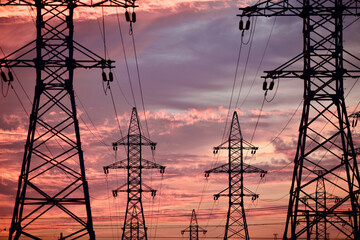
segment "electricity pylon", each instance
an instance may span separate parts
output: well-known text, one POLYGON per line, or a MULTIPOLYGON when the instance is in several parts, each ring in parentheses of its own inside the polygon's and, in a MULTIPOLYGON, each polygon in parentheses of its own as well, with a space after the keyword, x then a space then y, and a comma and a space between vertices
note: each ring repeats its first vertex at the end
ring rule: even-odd
POLYGON ((145 219, 143 211, 142 198, 142 192, 150 192, 154 198, 156 194, 156 191, 142 182, 142 169, 160 169, 160 173, 163 174, 166 167, 142 158, 142 146, 150 146, 151 150, 155 150, 156 143, 143 136, 140 128, 140 124, 136 108, 133 107, 128 131, 128 135, 113 143, 114 150, 117 150, 117 145, 123 145, 127 146, 127 159, 119 161, 113 164, 104 167, 105 174, 109 173, 109 169, 118 169, 120 168, 127 169, 127 183, 119 187, 115 190, 112 191, 115 198, 118 194, 118 192, 127 192, 127 205, 123 229, 122 238, 124 240, 147 240, 147 228, 145 224, 145 219))
POLYGON ((254 146, 250 143, 243 139, 237 113, 235 110, 234 112, 230 128, 230 132, 228 140, 216 147, 214 147, 214 153, 217 153, 221 149, 228 149, 228 163, 214 168, 204 172, 206 178, 212 173, 228 173, 229 186, 219 193, 214 195, 214 199, 216 200, 221 196, 225 196, 229 197, 229 203, 225 231, 224 240, 229 239, 244 239, 248 240, 249 236, 245 214, 244 201, 243 196, 250 196, 254 201, 258 196, 258 195, 246 188, 243 183, 243 173, 260 173, 262 178, 268 172, 243 162, 243 150, 251 150, 251 154, 254 154, 258 148, 254 146))
POLYGON ((304 84, 302 117, 300 123, 297 149, 294 161, 294 170, 290 192, 288 211, 283 239, 297 239, 306 235, 310 228, 322 221, 328 223, 327 232, 341 239, 360 239, 359 219, 360 215, 359 194, 360 177, 344 98, 344 79, 358 77, 360 76, 360 58, 351 53, 343 48, 343 17, 358 16, 360 10, 358 1, 354 0, 347 1, 337 0, 324 1, 320 0, 293 1, 281 0, 279 1, 264 1, 247 8, 240 8, 240 27, 244 18, 249 18, 253 16, 299 16, 303 21, 303 51, 289 61, 272 71, 266 71, 265 81, 269 78, 273 82, 277 79, 286 78, 302 80, 304 84), (313 216, 317 211, 302 197, 307 197, 322 177, 327 189, 331 189, 342 200, 324 206, 321 199, 317 199, 317 205, 323 208, 322 214, 309 220, 308 224, 298 220, 302 216, 313 216), (296 69, 299 61, 303 61, 303 69, 296 69), (321 175, 317 174, 318 169, 324 172, 321 175))
POLYGON ((201 227, 199 227, 197 220, 196 214, 194 208, 192 211, 191 221, 190 219, 190 224, 188 227, 181 231, 182 236, 185 232, 189 232, 189 239, 192 240, 198 240, 199 238, 199 232, 201 232, 204 234, 206 234, 207 230, 206 230, 201 227))
POLYGON ((3 79, 7 78, 3 69, 8 69, 9 79, 13 78, 10 70, 15 67, 36 68, 36 81, 34 97, 21 171, 18 182, 18 187, 12 221, 9 233, 9 239, 17 239, 24 237, 35 239, 44 238, 44 233, 51 230, 51 237, 55 234, 54 229, 59 228, 48 223, 39 226, 42 218, 67 217, 71 219, 68 223, 73 224, 58 234, 64 239, 77 239, 83 237, 89 239, 95 239, 90 205, 88 185, 85 175, 85 168, 73 87, 74 73, 75 68, 112 68, 113 61, 104 59, 73 40, 74 32, 74 23, 73 19, 75 7, 84 7, 108 6, 117 7, 135 7, 134 1, 91 1, 91 5, 88 1, 68 0, 59 1, 49 0, 14 0, 1 2, 0 6, 22 6, 36 9, 36 39, 18 50, 0 60, 0 65, 3 79))
MULTIPOLYGON (((327 192, 325 183, 325 179, 322 177, 320 177, 317 179, 315 192, 306 196, 302 197, 302 201, 306 202, 307 205, 310 206, 313 211, 307 211, 305 216, 299 216, 299 222, 305 222, 308 226, 306 239, 324 240, 329 239, 329 233, 327 229, 329 225, 328 221, 335 221, 333 220, 320 217, 323 215, 327 205, 332 202, 337 203, 341 200, 339 197, 327 192), (314 226, 312 223, 317 217, 319 219, 314 226)), ((324 172, 323 170, 316 170, 315 173, 322 176, 324 172)))

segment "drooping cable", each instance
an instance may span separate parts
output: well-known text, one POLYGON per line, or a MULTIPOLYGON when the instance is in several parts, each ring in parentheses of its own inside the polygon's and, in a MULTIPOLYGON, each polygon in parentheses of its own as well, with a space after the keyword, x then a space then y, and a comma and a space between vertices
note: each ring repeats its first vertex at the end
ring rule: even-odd
POLYGON ((103 40, 104 54, 106 60, 107 58, 107 53, 106 38, 105 20, 104 12, 104 8, 103 6, 101 7, 102 13, 102 29, 103 33, 102 31, 103 40))
POLYGON ((265 93, 262 103, 258 116, 253 132, 250 142, 251 143, 252 143, 257 129, 259 122, 263 109, 266 98, 266 94, 265 93))
MULTIPOLYGON (((159 216, 157 216, 156 219, 156 221, 154 233, 154 239, 156 239, 157 234, 158 224, 159 216)), ((163 182, 163 176, 162 174, 161 179, 159 190, 159 195, 161 195, 162 186, 163 182)), ((159 197, 158 205, 157 208, 157 212, 159 212, 161 202, 161 198, 159 197)))
POLYGON ((112 236, 113 239, 115 239, 114 230, 113 224, 112 213, 110 201, 109 186, 108 181, 107 174, 105 174, 106 188, 108 190, 106 190, 108 197, 108 205, 110 217, 110 224, 112 236))
MULTIPOLYGON (((118 127, 121 137, 122 138, 123 138, 123 134, 122 132, 120 123, 119 118, 116 107, 112 91, 110 85, 109 86, 109 90, 110 94, 113 107, 115 114, 118 127)), ((124 148, 126 149, 126 147, 124 144, 124 148)))
POLYGON ((252 48, 254 36, 255 34, 256 25, 257 21, 257 17, 256 16, 254 24, 252 26, 250 33, 250 40, 249 38, 250 43, 246 60, 243 72, 242 79, 240 85, 238 94, 235 106, 235 108, 237 108, 241 93, 245 78, 249 61, 252 48))
MULTIPOLYGON (((236 84, 237 77, 239 66, 242 49, 243 44, 242 44, 241 40, 240 43, 237 60, 235 71, 232 88, 231 95, 229 103, 228 110, 225 122, 225 125, 221 142, 223 142, 225 138, 227 127, 229 120, 230 114, 233 98, 233 96, 236 84)), ((242 34, 243 36, 244 32, 242 32, 242 34)), ((242 39, 242 35, 241 37, 242 39)))
POLYGON ((247 93, 247 94, 244 99, 240 105, 240 109, 246 101, 253 87, 259 73, 264 59, 265 59, 265 57, 270 41, 274 28, 276 21, 276 15, 274 18, 274 21, 271 28, 270 33, 267 40, 262 56, 260 61, 255 75, 254 76, 253 80, 249 89, 247 93))
MULTIPOLYGON (((91 124, 94 129, 98 132, 98 130, 89 114, 85 107, 83 103, 75 91, 75 96, 78 101, 82 107, 91 124)), ((91 129, 88 126, 80 114, 79 116, 80 118, 85 125, 86 127, 95 138, 101 143, 105 146, 110 146, 109 144, 105 143, 104 139, 100 136, 95 135, 91 129)))
POLYGON ((144 119, 146 127, 148 138, 150 138, 150 136, 147 119, 145 107, 144 100, 143 92, 142 87, 140 75, 139 66, 138 62, 136 46, 135 41, 134 31, 132 25, 132 23, 130 23, 131 25, 131 36, 133 45, 134 55, 135 59, 136 67, 137 74, 139 87, 141 99, 143 110, 144 115, 144 119))
POLYGON ((279 138, 279 137, 287 127, 298 111, 303 102, 303 100, 301 100, 298 106, 291 116, 290 118, 285 125, 281 130, 276 136, 276 137, 272 139, 269 143, 261 147, 263 149, 267 147, 271 144, 278 138, 279 138))
POLYGON ((129 83, 132 96, 134 106, 137 107, 136 104, 135 96, 131 79, 131 77, 128 62, 127 57, 122 31, 120 19, 119 14, 117 8, 116 9, 116 13, 118 26, 121 43, 124 56, 124 59, 129 83))

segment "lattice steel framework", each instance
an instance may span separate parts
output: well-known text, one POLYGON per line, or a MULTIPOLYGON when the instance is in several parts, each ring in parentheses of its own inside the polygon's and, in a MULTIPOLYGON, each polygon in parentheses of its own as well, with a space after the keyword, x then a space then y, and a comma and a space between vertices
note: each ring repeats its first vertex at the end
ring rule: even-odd
POLYGON ((225 196, 229 197, 229 203, 225 230, 224 239, 249 239, 249 235, 246 220, 244 204, 244 196, 248 196, 255 200, 258 196, 258 195, 246 188, 243 183, 243 173, 260 173, 262 178, 268 172, 243 162, 243 150, 250 150, 253 155, 258 148, 254 146, 250 143, 243 139, 236 110, 233 115, 230 128, 230 132, 228 140, 216 147, 214 147, 214 153, 217 153, 221 149, 228 149, 228 163, 214 168, 204 172, 206 178, 212 173, 228 173, 229 185, 230 186, 219 193, 214 195, 214 199, 216 200, 221 196, 225 196))
POLYGON ((74 32, 74 10, 78 7, 110 6, 117 7, 135 7, 134 1, 111 1, 85 2, 74 0, 55 1, 51 0, 19 0, 15 1, 1 1, 0 6, 24 6, 36 9, 36 39, 13 53, 0 60, 1 71, 7 68, 9 72, 14 67, 36 68, 36 86, 21 171, 19 178, 13 217, 9 233, 9 239, 18 239, 25 236, 32 239, 49 238, 46 232, 52 236, 58 233, 61 239, 73 239, 86 238, 95 239, 90 205, 88 185, 86 179, 83 152, 81 147, 80 134, 73 87, 74 73, 75 68, 112 68, 113 61, 104 59, 73 40, 74 32), (57 222, 65 222, 61 217, 66 217, 72 220, 65 220, 69 225, 58 231, 59 225, 42 219, 54 218, 58 217, 57 222))
POLYGON ((265 81, 268 77, 272 80, 286 78, 302 79, 304 84, 303 111, 299 131, 298 145, 294 161, 294 171, 291 188, 286 224, 283 239, 297 239, 308 235, 312 227, 322 222, 327 222, 327 232, 342 239, 360 239, 359 226, 360 208, 358 199, 360 179, 344 97, 344 79, 358 77, 360 76, 360 59, 356 56, 343 48, 343 17, 359 15, 359 2, 351 0, 347 1, 336 0, 328 1, 321 0, 283 1, 265 1, 246 8, 241 8, 240 20, 253 16, 299 16, 303 21, 303 51, 289 61, 272 71, 266 71, 265 81), (331 189, 334 194, 340 197, 339 201, 324 205, 322 198, 317 198, 315 206, 322 209, 322 214, 317 214, 317 209, 305 200, 316 187, 320 179, 324 179, 324 188, 331 189), (298 70, 296 65, 299 61, 303 61, 303 70, 298 70), (308 222, 301 220, 301 216, 308 216, 308 222), (320 169, 323 174, 317 174, 320 169))
POLYGON ((123 229, 122 240, 147 240, 147 228, 146 228, 142 202, 142 192, 150 192, 154 198, 157 190, 155 190, 143 183, 142 178, 142 169, 160 169, 160 173, 163 174, 165 170, 165 167, 149 160, 143 159, 142 154, 142 146, 150 146, 151 150, 155 150, 156 143, 143 136, 140 127, 139 119, 136 108, 133 108, 128 132, 128 135, 113 143, 114 150, 117 150, 118 145, 123 145, 127 146, 127 159, 119 161, 113 164, 104 167, 105 174, 109 173, 109 169, 118 169, 120 168, 127 169, 127 183, 119 187, 115 190, 112 191, 115 198, 118 194, 118 192, 127 192, 127 205, 123 229))
POLYGON ((195 209, 193 209, 192 212, 191 221, 190 219, 190 224, 188 227, 181 231, 182 236, 185 232, 189 232, 189 239, 192 240, 198 240, 199 238, 199 232, 201 232, 204 234, 206 234, 207 230, 204 229, 198 225, 197 219, 195 211, 195 209))
MULTIPOLYGON (((306 238, 309 239, 323 240, 330 239, 330 234, 327 229, 329 224, 328 221, 335 221, 329 218, 328 219, 320 217, 326 213, 326 206, 333 203, 337 203, 341 200, 339 197, 332 194, 326 191, 325 179, 322 177, 320 177, 317 179, 315 192, 303 197, 302 196, 302 201, 306 202, 308 206, 313 206, 310 208, 315 210, 306 211, 304 216, 299 216, 299 222, 303 222, 304 224, 308 225, 306 238), (314 218, 319 218, 319 219, 314 226, 310 220, 314 218)), ((314 172, 319 176, 323 176, 324 172, 323 170, 316 170, 314 172)))

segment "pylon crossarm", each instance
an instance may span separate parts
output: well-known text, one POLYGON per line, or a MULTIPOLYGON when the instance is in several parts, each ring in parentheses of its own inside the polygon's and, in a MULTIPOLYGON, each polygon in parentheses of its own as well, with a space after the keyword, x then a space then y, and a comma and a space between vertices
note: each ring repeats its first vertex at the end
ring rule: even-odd
POLYGON ((292 16, 297 15, 301 12, 302 8, 300 7, 296 7, 291 5, 288 0, 276 1, 267 0, 251 6, 243 8, 238 8, 243 12, 237 16, 245 17, 244 16, 248 17, 253 16, 275 16, 279 15, 284 16, 292 16))
MULTIPOLYGON (((80 53, 85 57, 88 58, 87 60, 83 59, 74 60, 70 63, 63 60, 53 60, 51 61, 47 60, 43 60, 43 64, 46 64, 46 68, 57 67, 62 67, 69 64, 74 68, 84 68, 88 69, 93 68, 99 68, 103 69, 108 68, 115 68, 111 64, 115 62, 111 60, 106 60, 101 57, 95 53, 85 47, 74 41, 74 50, 80 53)), ((30 47, 37 42, 33 41, 5 57, 0 59, 0 68, 26 67, 30 67, 34 68, 38 64, 32 55, 32 53, 36 50, 36 46, 30 47), (17 57, 13 59, 8 59, 14 56, 17 57), (29 49, 27 48, 32 47, 29 49)))
POLYGON ((217 146, 213 148, 214 150, 227 149, 228 149, 228 143, 229 141, 228 140, 224 142, 217 146))
MULTIPOLYGON (((218 198, 224 196, 228 197, 229 196, 228 191, 229 193, 229 187, 216 194, 212 195, 214 196, 214 200, 218 200, 218 198)), ((252 200, 256 200, 259 196, 260 195, 253 192, 245 187, 243 187, 244 189, 248 194, 243 194, 242 196, 252 197, 252 200)), ((241 194, 233 194, 230 196, 241 196, 241 194)))
MULTIPOLYGON (((297 6, 293 5, 287 0, 277 1, 267 0, 251 6, 238 9, 242 11, 242 13, 236 16, 244 17, 259 16, 265 16, 269 17, 274 16, 302 16, 307 13, 311 12, 313 14, 317 14, 321 15, 325 11, 329 11, 329 7, 323 6, 319 6, 316 8, 307 9, 305 13, 302 6, 297 6)), ((342 12, 343 15, 348 15, 352 16, 358 13, 356 5, 357 0, 352 1, 348 1, 343 7, 342 12)))
MULTIPOLYGON (((270 71, 264 71, 266 75, 260 77, 267 79, 267 78, 274 79, 284 78, 293 79, 303 79, 306 77, 303 71, 299 70, 286 70, 303 59, 303 53, 300 53, 291 59, 281 65, 275 69, 270 71)), ((347 51, 345 49, 343 54, 347 54, 354 58, 355 58, 353 62, 346 61, 349 67, 353 67, 353 69, 344 69, 344 77, 348 77, 353 78, 360 77, 359 71, 360 71, 359 65, 360 60, 347 51), (354 64, 355 60, 359 64, 354 64)), ((325 63, 329 63, 333 56, 326 56, 322 62, 313 67, 313 71, 319 76, 321 75, 325 77, 329 77, 329 73, 326 71, 315 71, 319 68, 325 63)), ((321 41, 315 43, 313 48, 316 49, 327 43, 332 40, 332 35, 325 36, 321 41)), ((313 55, 316 55, 315 51, 313 55)))
POLYGON ((244 191, 248 193, 249 194, 244 194, 244 196, 252 197, 252 200, 256 200, 259 196, 259 194, 257 194, 248 189, 249 188, 243 187, 244 191))
MULTIPOLYGON (((121 7, 125 8, 132 7, 137 7, 139 6, 135 5, 135 1, 130 0, 120 1, 112 0, 96 1, 84 1, 74 0, 73 3, 77 5, 75 6, 82 7, 96 7, 100 6, 109 7, 121 7)), ((0 6, 10 6, 8 5, 15 6, 36 6, 36 4, 34 0, 24 1, 26 0, 10 0, 8 1, 0 1, 0 6)), ((41 2, 46 6, 67 6, 68 3, 65 1, 63 2, 61 1, 45 0, 41 2)))
POLYGON ((155 192, 156 194, 157 190, 155 190, 149 186, 144 183, 142 183, 142 191, 145 192, 155 192))
POLYGON ((223 165, 216 167, 212 169, 208 170, 203 173, 205 173, 205 177, 209 177, 210 173, 228 173, 229 171, 229 164, 223 164, 223 165))
POLYGON ((229 187, 227 187, 227 188, 223 190, 217 194, 212 195, 214 196, 214 199, 215 201, 218 200, 219 197, 224 196, 229 196, 229 194, 224 192, 229 192, 229 187))
POLYGON ((190 232, 190 226, 188 226, 188 227, 182 230, 181 229, 181 234, 184 234, 186 232, 190 232))
POLYGON ((142 166, 142 168, 149 169, 160 169, 160 173, 164 173, 166 167, 151 161, 144 159, 141 160, 142 166))
MULTIPOLYGON (((243 173, 261 173, 260 177, 264 177, 267 172, 267 171, 261 169, 245 163, 243 163, 243 173)), ((209 177, 210 173, 229 173, 229 164, 227 163, 206 171, 203 173, 205 173, 205 177, 209 177)), ((235 173, 241 173, 241 168, 239 167, 235 167, 233 166, 232 172, 235 173)))
POLYGON ((112 191, 115 198, 117 195, 116 193, 121 192, 128 192, 127 185, 127 183, 124 184, 112 191))
POLYGON ((267 172, 267 171, 251 165, 244 163, 243 164, 243 172, 246 173, 261 173, 260 177, 264 177, 267 172))
POLYGON ((155 150, 156 143, 150 140, 142 135, 138 134, 135 135, 125 136, 119 140, 115 142, 112 144, 114 149, 115 150, 116 150, 115 148, 119 145, 139 145, 150 146, 154 148, 151 150, 155 150), (132 142, 129 143, 128 140, 130 138, 135 138, 137 137, 141 137, 142 141, 132 142))
POLYGON ((109 169, 116 169, 123 168, 127 168, 128 160, 126 159, 122 159, 124 160, 121 160, 112 164, 103 167, 105 175, 109 173, 109 169))
POLYGON ((351 118, 360 118, 360 111, 353 113, 348 116, 351 118))
POLYGON ((255 146, 249 142, 244 139, 242 139, 243 143, 243 149, 248 150, 258 150, 258 147, 255 146))

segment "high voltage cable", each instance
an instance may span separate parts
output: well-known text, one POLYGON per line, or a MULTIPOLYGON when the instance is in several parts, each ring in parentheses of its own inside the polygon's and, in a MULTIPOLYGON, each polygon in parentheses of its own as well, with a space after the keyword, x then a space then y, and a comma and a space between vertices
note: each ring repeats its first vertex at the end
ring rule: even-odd
POLYGON ((257 129, 258 125, 263 109, 266 97, 266 95, 265 93, 262 103, 258 116, 254 129, 250 142, 251 143, 252 143, 257 129))
POLYGON ((252 28, 250 32, 250 36, 249 39, 250 43, 246 60, 244 68, 241 82, 238 94, 237 100, 235 105, 235 109, 238 105, 238 104, 240 97, 243 85, 244 82, 247 69, 252 47, 254 35, 255 35, 255 30, 257 21, 257 17, 255 17, 255 22, 252 26, 252 28))
MULTIPOLYGON (((221 142, 223 142, 224 141, 226 132, 227 126, 229 119, 230 112, 233 98, 233 95, 235 88, 237 76, 240 60, 240 58, 242 50, 242 41, 240 41, 240 44, 238 54, 237 62, 236 66, 235 71, 232 88, 230 100, 228 108, 227 116, 225 121, 225 125, 221 142)), ((242 36, 244 33, 245 32, 242 32, 242 36)))
POLYGON ((148 125, 146 114, 145 106, 144 101, 142 86, 141 81, 139 67, 137 55, 137 53, 134 34, 132 23, 130 23, 131 29, 131 35, 133 46, 134 54, 135 58, 136 68, 138 79, 139 88, 140 92, 141 100, 144 114, 144 118, 147 132, 148 136, 149 139, 150 137, 148 125))
POLYGON ((267 147, 275 141, 282 133, 287 127, 288 125, 291 121, 295 115, 302 104, 303 102, 303 100, 301 100, 298 106, 295 111, 294 111, 292 115, 288 121, 282 129, 277 135, 276 137, 272 139, 269 143, 261 147, 263 149, 267 147))
POLYGON ((261 67, 267 51, 270 41, 273 31, 276 21, 276 17, 275 15, 274 19, 266 44, 259 64, 255 75, 254 76, 252 83, 247 94, 244 99, 240 105, 241 108, 247 99, 251 91, 256 79, 261 67))
POLYGON ((137 107, 133 88, 131 78, 130 72, 128 64, 127 55, 126 53, 124 41, 122 31, 119 15, 119 14, 116 7, 116 13, 118 26, 121 42, 123 52, 124 56, 124 59, 126 67, 128 77, 129 85, 130 83, 130 88, 133 100, 134 106, 137 107))
MULTIPOLYGON (((90 122, 93 128, 98 132, 98 130, 95 125, 92 119, 86 109, 81 100, 75 91, 75 95, 77 99, 82 107, 90 122)), ((105 143, 102 137, 100 136, 96 136, 87 125, 85 121, 79 113, 79 116, 82 121, 85 125, 86 127, 95 138, 101 143, 105 146, 110 146, 109 144, 105 143)))

